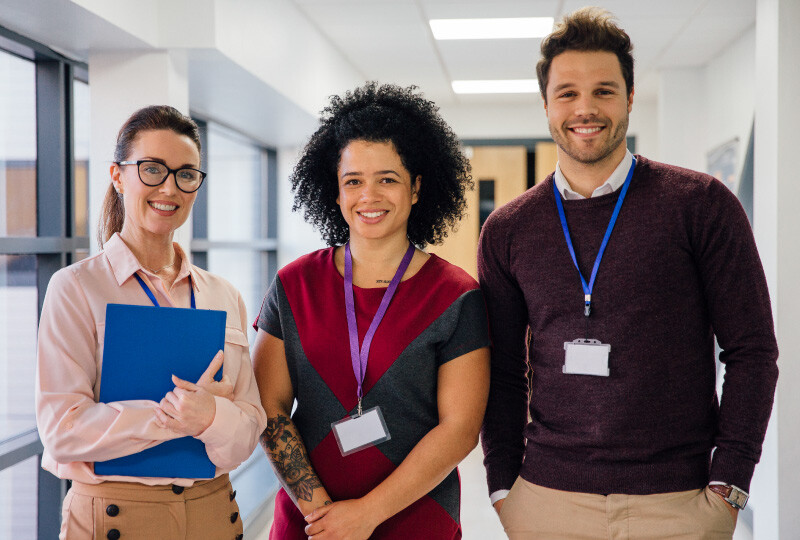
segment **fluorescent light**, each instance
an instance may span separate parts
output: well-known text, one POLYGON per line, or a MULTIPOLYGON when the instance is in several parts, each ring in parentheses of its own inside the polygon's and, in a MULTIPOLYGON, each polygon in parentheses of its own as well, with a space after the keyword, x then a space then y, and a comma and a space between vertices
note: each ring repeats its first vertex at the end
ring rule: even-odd
POLYGON ((496 93, 539 93, 538 81, 535 79, 517 79, 515 80, 455 80, 451 82, 453 90, 456 94, 473 94, 496 93))
POLYGON ((499 39, 522 38, 540 38, 549 34, 552 30, 554 19, 550 17, 530 17, 528 18, 495 18, 473 19, 432 19, 429 23, 435 39, 440 40, 471 39, 499 39))

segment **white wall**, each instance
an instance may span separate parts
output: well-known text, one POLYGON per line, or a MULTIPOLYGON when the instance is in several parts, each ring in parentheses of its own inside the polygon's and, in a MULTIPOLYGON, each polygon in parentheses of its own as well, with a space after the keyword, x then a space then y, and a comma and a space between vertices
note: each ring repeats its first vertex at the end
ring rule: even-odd
POLYGON ((752 127, 755 108, 755 72, 756 68, 755 57, 755 27, 751 27, 705 68, 705 96, 704 105, 706 117, 706 140, 709 150, 735 138, 739 140, 739 161, 736 171, 737 179, 740 175, 744 156, 752 127))
POLYGON ((693 68, 665 69, 660 71, 657 123, 658 129, 658 159, 665 162, 702 171, 707 170, 707 152, 735 138, 739 139, 739 159, 737 165, 737 179, 740 172, 753 120, 755 104, 755 28, 750 28, 707 65, 693 68))
POLYGON ((797 104, 797 97, 800 93, 800 72, 797 65, 800 37, 795 30, 800 23, 800 4, 795 0, 757 0, 755 95, 757 95, 755 132, 754 229, 770 289, 780 354, 779 365, 780 371, 775 406, 761 464, 757 467, 753 490, 759 494, 760 508, 755 517, 756 540, 796 538, 800 527, 800 513, 797 508, 800 497, 796 488, 800 481, 800 423, 797 419, 797 411, 800 407, 800 394, 797 390, 800 370, 797 360, 800 353, 797 331, 800 326, 800 281, 796 278, 800 273, 800 244, 796 239, 800 224, 797 202, 800 198, 800 184, 797 180, 796 157, 800 141, 797 126, 800 122, 800 108, 797 104))

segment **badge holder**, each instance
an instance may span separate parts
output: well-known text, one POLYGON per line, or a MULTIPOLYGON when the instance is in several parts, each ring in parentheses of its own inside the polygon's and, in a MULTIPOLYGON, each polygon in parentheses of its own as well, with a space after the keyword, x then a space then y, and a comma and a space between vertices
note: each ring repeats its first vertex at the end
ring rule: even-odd
POLYGON ((347 456, 368 447, 390 440, 391 437, 379 406, 375 406, 355 416, 345 418, 331 424, 336 441, 342 455, 347 456))
POLYGON ((610 345, 601 342, 595 339, 577 339, 573 341, 564 343, 565 355, 565 361, 562 371, 566 374, 577 374, 609 377, 610 373, 608 362, 610 351, 610 345))

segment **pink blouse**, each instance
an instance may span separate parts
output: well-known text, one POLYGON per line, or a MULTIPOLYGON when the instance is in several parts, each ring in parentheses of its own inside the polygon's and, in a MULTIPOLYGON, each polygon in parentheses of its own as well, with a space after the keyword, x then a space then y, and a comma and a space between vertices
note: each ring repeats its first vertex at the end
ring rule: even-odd
POLYGON ((173 246, 181 253, 182 264, 178 276, 169 291, 156 275, 144 269, 122 239, 115 234, 100 253, 56 272, 47 288, 39 328, 37 368, 36 409, 39 434, 44 446, 42 467, 60 478, 93 484, 108 480, 141 482, 148 485, 169 484, 192 486, 193 479, 107 476, 94 475, 93 462, 107 460, 138 452, 181 435, 157 425, 154 418, 155 401, 143 400, 97 403, 102 365, 106 304, 111 303, 153 305, 133 276, 137 271, 153 292, 161 306, 190 307, 190 283, 194 288, 197 308, 227 311, 223 371, 234 384, 234 400, 215 397, 216 413, 211 426, 196 437, 204 442, 209 457, 216 467, 216 477, 234 469, 251 455, 266 424, 266 416, 261 404, 251 364, 246 334, 247 316, 242 297, 232 285, 222 278, 191 265, 177 243, 173 246))

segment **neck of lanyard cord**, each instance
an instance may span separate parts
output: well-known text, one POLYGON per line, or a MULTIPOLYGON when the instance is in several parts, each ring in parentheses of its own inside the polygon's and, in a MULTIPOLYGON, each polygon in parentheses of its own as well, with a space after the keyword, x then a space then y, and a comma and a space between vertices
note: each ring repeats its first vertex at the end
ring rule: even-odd
POLYGON ((356 318, 353 287, 352 257, 349 242, 345 246, 345 269, 344 284, 345 302, 352 366, 357 381, 358 415, 362 415, 361 400, 363 396, 362 387, 365 375, 371 343, 378 326, 386 312, 400 282, 412 259, 415 248, 410 244, 396 272, 384 294, 380 305, 369 326, 360 349, 358 341, 358 330, 356 318))
MULTIPOLYGON (((153 303, 155 307, 160 307, 160 306, 154 294, 146 284, 142 278, 136 273, 133 273, 135 277, 144 291, 153 303)), ((190 291, 191 299, 190 301, 191 309, 196 309, 195 297, 192 283, 191 276, 189 276, 190 291)))
POLYGON ((561 195, 554 180, 553 185, 556 203, 564 235, 571 257, 580 277, 584 293, 584 315, 589 318, 591 311, 591 297, 594 284, 601 260, 614 227, 631 181, 636 163, 636 159, 634 158, 631 165, 617 201, 594 264, 588 285, 581 272, 578 264, 568 227, 561 195))

